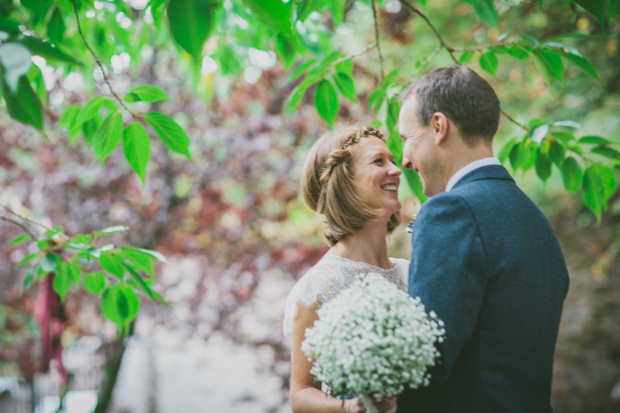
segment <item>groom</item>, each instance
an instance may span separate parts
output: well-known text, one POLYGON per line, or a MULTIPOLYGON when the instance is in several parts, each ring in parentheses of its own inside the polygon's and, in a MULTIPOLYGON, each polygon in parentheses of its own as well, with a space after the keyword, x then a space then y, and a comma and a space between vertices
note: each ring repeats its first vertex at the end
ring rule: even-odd
POLYGON ((434 310, 445 323, 446 340, 438 346, 442 361, 431 370, 430 386, 406 392, 398 399, 398 413, 420 412, 489 413, 503 412, 526 413, 551 412, 550 401, 553 357, 564 298, 568 290, 569 280, 563 254, 553 229, 544 214, 520 189, 492 152, 492 139, 497 130, 500 113, 499 101, 491 86, 472 70, 459 66, 449 66, 430 71, 404 91, 399 127, 404 143, 403 166, 418 173, 428 200, 421 209, 412 227, 412 254, 409 277, 409 294, 422 300, 428 311, 434 310))

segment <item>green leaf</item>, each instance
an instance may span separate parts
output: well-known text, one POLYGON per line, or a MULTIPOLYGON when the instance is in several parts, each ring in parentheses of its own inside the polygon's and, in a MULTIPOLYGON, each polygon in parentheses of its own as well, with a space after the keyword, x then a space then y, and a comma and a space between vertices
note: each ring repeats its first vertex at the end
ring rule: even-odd
POLYGON ((77 117, 80 111, 80 107, 75 104, 70 104, 65 110, 58 122, 59 126, 66 128, 69 130, 74 128, 76 123, 77 117))
POLYGON ((488 47, 488 51, 491 52, 495 54, 510 54, 510 49, 506 46, 501 45, 499 46, 490 46, 488 47))
POLYGON ((283 63, 283 65, 287 70, 291 67, 295 60, 296 53, 296 49, 294 40, 290 37, 279 33, 276 37, 275 47, 275 51, 283 63))
POLYGON ((161 302, 169 308, 172 309, 173 307, 161 294, 154 290, 151 290, 156 300, 161 302))
POLYGON ((122 264, 122 259, 119 260, 114 254, 104 251, 100 253, 99 260, 100 265, 108 272, 116 276, 122 280, 125 272, 124 268, 122 264))
POLYGON ((609 140, 605 138, 599 136, 595 136, 589 135, 590 136, 585 136, 581 137, 578 141, 579 144, 585 144, 602 145, 606 145, 611 144, 613 143, 609 140))
POLYGON ((152 0, 147 4, 151 8, 151 12, 156 28, 160 29, 159 28, 163 17, 165 8, 167 1, 165 0, 152 0))
POLYGON ((584 72, 595 79, 600 81, 598 74, 594 66, 583 57, 570 53, 563 53, 562 56, 567 60, 576 66, 584 72))
POLYGON ((123 147, 125 156, 128 162, 141 179, 144 186, 146 181, 146 167, 151 155, 150 142, 147 132, 141 123, 137 122, 134 122, 124 129, 123 138, 123 147))
POLYGON ((73 282, 77 285, 79 285, 80 280, 83 273, 83 271, 81 267, 78 262, 74 261, 72 262, 68 262, 66 266, 66 269, 67 273, 73 282))
POLYGON ((190 140, 185 132, 173 119, 166 115, 156 112, 148 112, 145 116, 146 121, 151 125, 166 147, 172 151, 186 156, 193 164, 193 161, 189 149, 190 140))
POLYGON ((243 0, 243 2, 256 16, 260 20, 268 27, 272 28, 278 32, 292 37, 293 32, 292 27, 290 10, 289 7, 280 0, 243 0))
POLYGON ((133 289, 123 285, 113 285, 106 289, 103 293, 101 304, 102 313, 107 318, 118 326, 121 331, 137 316, 140 305, 139 298, 133 289))
POLYGON ((549 126, 548 124, 544 124, 540 126, 533 129, 532 130, 530 134, 530 138, 533 142, 540 143, 545 136, 546 136, 548 131, 549 131, 549 126))
POLYGON ((581 168, 577 162, 573 157, 567 157, 564 162, 561 169, 564 185, 568 191, 575 193, 579 188, 583 179, 583 173, 581 168))
POLYGON ((606 0, 571 0, 583 8, 598 19, 600 23, 601 27, 603 31, 605 30, 604 25, 605 27, 605 12, 606 0))
POLYGON ((129 230, 130 229, 128 226, 120 225, 115 225, 117 226, 108 227, 104 229, 96 231, 92 233, 97 236, 102 235, 106 235, 120 232, 129 230))
POLYGON ((10 116, 21 123, 34 126, 37 130, 43 130, 43 108, 39 97, 30 85, 27 76, 23 75, 18 80, 18 84, 16 93, 12 93, 9 86, 6 82, 4 76, 0 77, 0 83, 3 96, 10 116))
POLYGON ((61 261, 60 257, 56 255, 51 253, 47 253, 41 262, 41 269, 45 272, 53 272, 57 269, 59 261, 61 261))
POLYGON ((49 8, 53 2, 52 0, 21 0, 21 4, 33 12, 37 16, 45 16, 47 13, 49 8))
POLYGON ((121 252, 126 259, 130 262, 140 271, 144 271, 148 273, 152 276, 154 276, 152 257, 149 255, 136 250, 136 248, 128 246, 121 246, 121 252))
POLYGON ((217 54, 214 56, 218 61, 224 74, 230 74, 235 75, 241 72, 242 68, 239 58, 233 49, 232 45, 222 44, 218 46, 217 54))
POLYGON ((175 41, 186 51, 190 54, 196 63, 199 62, 204 43, 210 36, 216 25, 216 10, 220 6, 219 2, 207 0, 175 0, 168 2, 167 13, 171 34, 175 41))
POLYGON ((31 287, 35 280, 35 277, 39 270, 39 265, 34 265, 36 266, 31 267, 26 274, 25 279, 24 277, 23 285, 22 289, 25 290, 31 287))
POLYGON ((549 141, 549 148, 548 153, 549 157, 554 164, 559 168, 561 168, 565 158, 565 150, 563 146, 555 140, 553 139, 549 141))
POLYGON ((472 51, 464 51, 459 58, 459 62, 461 65, 465 65, 470 62, 473 56, 474 56, 474 52, 472 51))
POLYGON ((334 88, 330 82, 326 80, 322 80, 318 85, 316 90, 315 103, 317 110, 322 118, 332 127, 338 113, 339 107, 339 102, 334 88))
POLYGON ((27 240, 30 237, 26 234, 23 234, 16 237, 9 242, 8 247, 14 246, 27 240))
POLYGON ((114 151, 121 141, 123 130, 123 124, 122 115, 119 111, 112 113, 106 118, 98 129, 94 136, 95 156, 100 158, 102 168, 106 158, 114 151))
POLYGON ((312 59, 302 63, 292 72, 287 81, 287 83, 288 83, 294 80, 302 75, 309 69, 315 65, 318 61, 316 59, 312 59))
POLYGON ((581 129, 581 125, 578 123, 574 121, 568 120, 562 120, 564 121, 559 121, 553 122, 553 126, 557 126, 562 127, 576 129, 581 129))
POLYGON ((547 180, 550 176, 552 171, 552 164, 549 158, 546 154, 541 151, 538 154, 536 161, 535 168, 538 176, 543 182, 547 180))
POLYGON ((518 168, 519 164, 518 166, 519 153, 521 150, 522 142, 518 142, 513 145, 510 152, 508 156, 512 169, 516 172, 518 168))
POLYGON ((26 256, 26 257, 21 260, 16 264, 16 268, 18 268, 33 260, 39 256, 39 252, 35 252, 26 256))
POLYGON ((65 28, 64 19, 60 11, 60 7, 56 6, 47 24, 47 36, 51 42, 56 43, 61 43, 64 39, 65 28))
POLYGON ((591 152, 614 160, 620 160, 620 152, 614 149, 607 146, 598 146, 596 147, 591 149, 591 152))
POLYGON ((344 0, 331 0, 329 4, 331 15, 333 19, 335 27, 339 26, 344 20, 345 9, 345 5, 346 1, 344 0))
POLYGON ((489 52, 482 55, 480 58, 479 62, 482 69, 490 73, 495 76, 498 68, 499 62, 495 54, 489 52))
POLYGON ((107 101, 111 101, 112 99, 108 97, 102 96, 97 96, 89 101, 80 111, 77 116, 75 123, 76 126, 88 121, 94 118, 98 113, 103 104, 107 101))
POLYGON ((509 54, 513 57, 519 60, 524 60, 528 58, 529 54, 528 50, 516 44, 513 44, 509 50, 509 54))
POLYGON ((610 168, 602 165, 594 165, 595 170, 599 176, 604 189, 604 204, 607 204, 611 196, 614 192, 616 187, 616 179, 614 171, 610 168))
POLYGON ((128 246, 124 246, 123 249, 128 248, 135 252, 137 252, 145 254, 154 258, 160 261, 160 262, 169 263, 163 254, 159 253, 159 252, 147 249, 139 248, 128 246))
POLYGON ((550 134, 565 144, 571 144, 575 139, 574 135, 572 133, 564 132, 560 132, 554 131, 550 134))
POLYGON ((371 94, 368 100, 368 108, 376 112, 380 109, 386 97, 386 89, 382 87, 379 87, 371 94))
POLYGON ((74 242, 78 244, 82 243, 85 244, 89 244, 92 238, 93 237, 89 234, 77 234, 73 239, 74 242))
POLYGON ((135 270, 130 266, 126 264, 124 264, 124 266, 127 270, 132 278, 136 283, 137 284, 139 289, 146 294, 154 302, 156 300, 151 289, 150 288, 135 270))
POLYGON ((533 56, 539 70, 549 85, 551 86, 551 78, 556 78, 561 84, 563 81, 564 67, 561 58, 556 54, 540 49, 535 49, 533 52, 533 56))
POLYGON ((386 115, 386 123, 385 121, 386 126, 390 132, 397 130, 400 108, 401 107, 400 102, 395 96, 390 99, 388 103, 388 107, 386 115))
POLYGON ((165 100, 171 100, 162 89, 158 87, 149 85, 141 86, 132 89, 124 98, 128 102, 144 101, 145 102, 155 102, 165 100))
POLYGON ((41 241, 37 241, 37 246, 40 250, 44 250, 49 248, 50 246, 50 244, 48 240, 39 240, 41 241))
POLYGON ((503 165, 506 160, 507 160, 513 148, 516 143, 516 138, 513 138, 510 140, 503 146, 498 155, 498 158, 503 165))
POLYGON ((339 63, 334 66, 335 70, 339 73, 343 73, 350 76, 351 78, 354 65, 352 59, 348 59, 339 63))
POLYGON ((84 288, 91 293, 97 295, 101 293, 104 289, 106 285, 106 278, 104 274, 100 272, 91 272, 86 275, 84 282, 84 288))
POLYGON ((598 223, 600 222, 602 209, 605 198, 605 189, 600 177, 595 168, 591 166, 592 167, 587 168, 583 177, 584 199, 586 206, 596 215, 598 223))
POLYGON ((69 275, 66 270, 66 265, 64 262, 60 262, 58 266, 58 270, 55 274, 53 282, 53 287, 60 297, 63 303, 65 298, 66 293, 70 290, 71 286, 71 279, 69 275))
POLYGON ((479 18, 483 22, 489 26, 496 28, 498 28, 498 16, 497 12, 494 7, 492 0, 464 0, 471 5, 479 18))
POLYGON ((49 42, 30 36, 25 36, 18 41, 30 50, 31 54, 40 56, 47 60, 54 60, 68 63, 80 66, 84 64, 71 55, 63 51, 58 47, 49 42))
POLYGON ((352 77, 346 73, 338 72, 333 77, 337 85, 343 96, 356 103, 356 91, 354 81, 352 77))

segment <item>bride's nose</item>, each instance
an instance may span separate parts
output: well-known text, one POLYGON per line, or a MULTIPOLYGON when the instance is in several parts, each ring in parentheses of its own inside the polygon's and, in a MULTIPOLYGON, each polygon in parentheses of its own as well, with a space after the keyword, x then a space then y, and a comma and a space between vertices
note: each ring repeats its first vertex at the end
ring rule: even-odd
POLYGON ((391 163, 390 162, 390 167, 388 171, 388 174, 392 176, 399 176, 403 173, 402 172, 399 167, 395 165, 397 164, 391 163))

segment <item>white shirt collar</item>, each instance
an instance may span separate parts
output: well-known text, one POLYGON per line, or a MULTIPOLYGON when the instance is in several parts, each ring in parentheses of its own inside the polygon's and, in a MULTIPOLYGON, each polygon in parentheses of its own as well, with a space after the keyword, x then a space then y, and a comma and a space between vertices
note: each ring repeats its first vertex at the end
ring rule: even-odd
POLYGON ((501 165, 499 159, 495 157, 490 157, 477 160, 467 165, 456 172, 448 181, 446 185, 445 192, 449 192, 464 176, 475 170, 485 166, 494 165, 501 165))

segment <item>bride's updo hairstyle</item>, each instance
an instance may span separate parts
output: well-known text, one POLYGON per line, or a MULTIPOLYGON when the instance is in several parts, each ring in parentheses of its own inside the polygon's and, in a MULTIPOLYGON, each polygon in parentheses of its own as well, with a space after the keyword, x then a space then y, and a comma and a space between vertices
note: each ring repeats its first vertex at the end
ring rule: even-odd
MULTIPOLYGON (((368 222, 381 216, 381 210, 370 207, 367 203, 358 196, 359 191, 355 184, 353 174, 354 160, 351 148, 361 139, 383 138, 382 134, 374 128, 352 126, 322 137, 313 145, 304 163, 300 185, 304 199, 309 208, 325 216, 329 230, 326 237, 331 246, 335 245, 338 241, 360 229, 368 222)), ((390 235, 401 222, 401 215, 398 211, 390 217, 387 230, 390 235)))

